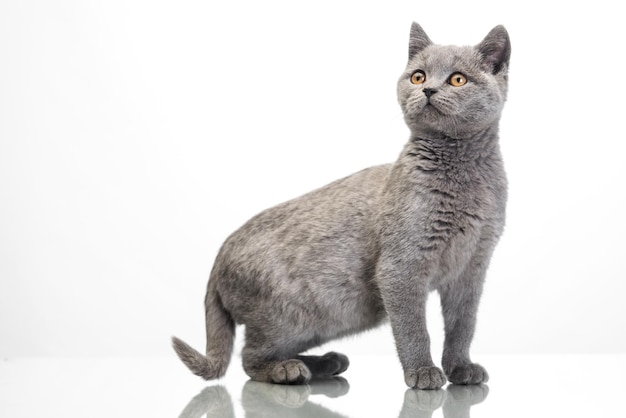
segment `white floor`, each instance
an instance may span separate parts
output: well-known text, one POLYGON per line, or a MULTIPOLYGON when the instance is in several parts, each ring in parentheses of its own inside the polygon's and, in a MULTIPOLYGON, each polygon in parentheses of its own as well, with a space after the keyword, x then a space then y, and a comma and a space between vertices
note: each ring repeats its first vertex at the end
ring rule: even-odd
POLYGON ((165 358, 107 359, 6 359, 0 362, 0 416, 14 418, 44 416, 49 417, 181 417, 186 418, 213 417, 336 417, 479 417, 583 417, 624 416, 626 409, 626 355, 576 356, 488 356, 478 359, 490 372, 491 379, 487 386, 469 387, 448 386, 441 391, 419 391, 406 389, 397 359, 391 356, 351 356, 351 365, 343 378, 301 386, 282 386, 250 382, 242 371, 239 358, 234 358, 226 377, 216 382, 205 382, 189 373, 175 356, 165 358))

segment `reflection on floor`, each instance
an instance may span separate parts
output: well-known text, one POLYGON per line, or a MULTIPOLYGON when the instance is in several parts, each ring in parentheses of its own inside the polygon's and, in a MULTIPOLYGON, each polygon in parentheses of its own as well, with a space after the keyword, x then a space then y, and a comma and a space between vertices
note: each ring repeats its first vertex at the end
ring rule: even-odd
POLYGON ((249 381, 240 364, 234 361, 224 378, 216 382, 207 382, 191 374, 174 355, 162 358, 75 358, 7 359, 0 361, 0 417, 22 418, 45 417, 83 418, 87 410, 89 418, 131 417, 234 418, 328 417, 359 418, 365 417, 492 418, 564 417, 575 418, 624 416, 626 385, 626 355, 525 355, 481 356, 480 361, 488 368, 490 375, 489 386, 448 386, 440 391, 421 391, 406 389, 397 355, 384 356, 352 356, 350 369, 342 377, 301 386, 282 386, 249 381))
MULTIPOLYGON (((346 395, 350 388, 348 381, 340 377, 314 381, 307 385, 290 386, 248 381, 243 386, 241 401, 246 417, 270 417, 281 418, 304 417, 327 418, 348 418, 308 399, 310 395, 321 394, 332 398, 346 395)), ((489 390, 487 385, 469 386, 448 385, 445 390, 427 391, 409 389, 405 391, 404 402, 398 418, 431 418, 434 411, 442 408, 444 418, 470 417, 470 407, 486 400, 489 390)), ((189 402, 178 418, 199 418, 203 416, 210 418, 235 418, 234 407, 231 396, 223 385, 214 385, 204 389, 189 402)))

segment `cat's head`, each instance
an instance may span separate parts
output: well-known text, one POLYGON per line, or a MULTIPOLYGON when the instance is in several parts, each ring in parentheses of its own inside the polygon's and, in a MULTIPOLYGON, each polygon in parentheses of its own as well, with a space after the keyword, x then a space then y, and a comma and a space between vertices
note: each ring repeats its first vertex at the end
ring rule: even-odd
POLYGON ((407 68, 398 81, 398 99, 402 108, 406 122, 414 136, 429 138, 448 137, 458 139, 468 138, 485 130, 498 121, 506 97, 508 78, 508 68, 511 49, 508 33, 503 26, 496 26, 477 46, 445 46, 433 44, 422 28, 416 23, 412 23, 407 68))

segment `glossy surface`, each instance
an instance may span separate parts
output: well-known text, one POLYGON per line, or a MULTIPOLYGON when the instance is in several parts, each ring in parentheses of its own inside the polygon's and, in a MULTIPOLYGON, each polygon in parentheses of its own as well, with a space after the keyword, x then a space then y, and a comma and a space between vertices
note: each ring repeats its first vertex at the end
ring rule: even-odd
POLYGON ((479 360, 490 371, 491 379, 487 385, 469 387, 449 385, 438 391, 409 390, 404 385, 398 361, 391 356, 354 356, 350 367, 343 377, 299 386, 280 386, 249 381, 243 372, 236 356, 225 378, 215 382, 204 382, 189 373, 176 358, 153 358, 11 359, 0 362, 0 416, 13 418, 38 416, 89 417, 131 416, 196 418, 201 417, 406 417, 586 417, 622 413, 626 384, 621 377, 626 373, 626 355, 562 356, 485 356, 479 360))

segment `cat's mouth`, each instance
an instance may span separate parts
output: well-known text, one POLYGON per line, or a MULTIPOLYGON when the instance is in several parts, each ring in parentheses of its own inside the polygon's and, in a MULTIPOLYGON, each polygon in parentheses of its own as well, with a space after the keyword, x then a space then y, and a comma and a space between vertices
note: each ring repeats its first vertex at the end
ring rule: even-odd
POLYGON ((445 115, 445 114, 440 107, 435 104, 429 99, 428 99, 422 111, 431 112, 435 112, 440 115, 445 115))
POLYGON ((419 120, 421 118, 426 118, 426 120, 434 121, 444 117, 452 116, 452 113, 446 111, 446 106, 439 103, 435 100, 424 98, 424 100, 418 100, 407 103, 405 110, 405 115, 411 119, 419 120))
POLYGON ((432 112, 440 116, 453 116, 454 114, 453 109, 450 109, 448 105, 447 107, 445 102, 441 102, 436 100, 432 100, 432 98, 429 98, 423 108, 422 112, 432 112))

